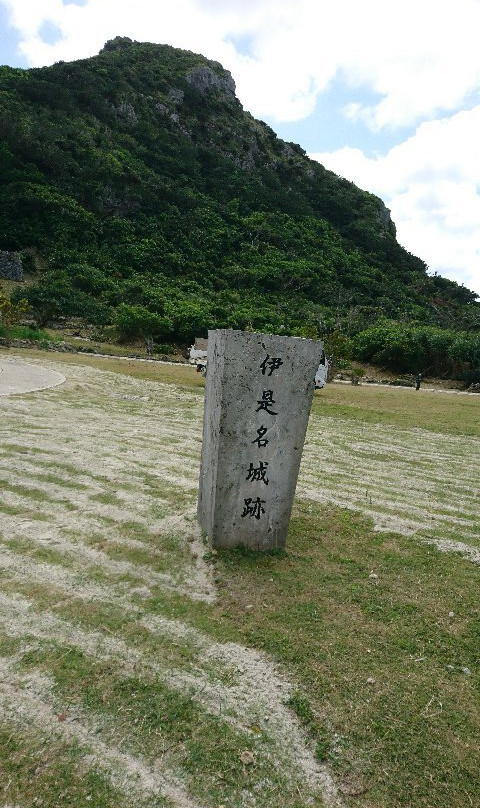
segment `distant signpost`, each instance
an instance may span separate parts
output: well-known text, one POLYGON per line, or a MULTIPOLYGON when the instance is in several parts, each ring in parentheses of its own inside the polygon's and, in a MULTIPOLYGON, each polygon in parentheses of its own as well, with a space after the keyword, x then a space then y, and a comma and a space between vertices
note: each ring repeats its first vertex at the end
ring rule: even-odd
POLYGON ((320 341, 230 330, 209 331, 208 342, 208 361, 198 513, 199 522, 213 547, 229 547, 242 546, 265 550, 285 547, 288 528, 315 382, 315 375, 323 353, 323 345, 320 341))

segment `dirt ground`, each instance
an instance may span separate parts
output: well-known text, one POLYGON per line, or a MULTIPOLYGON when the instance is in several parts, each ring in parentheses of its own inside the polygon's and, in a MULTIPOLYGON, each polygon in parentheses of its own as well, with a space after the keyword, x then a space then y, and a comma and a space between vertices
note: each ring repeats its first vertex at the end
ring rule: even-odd
POLYGON ((0 396, 6 396, 21 393, 30 392, 56 386, 62 384, 65 380, 65 376, 59 372, 44 368, 40 366, 30 365, 22 361, 7 358, 0 361, 0 396))
MULTIPOLYGON (((220 720, 237 736, 240 753, 246 742, 257 763, 263 758, 268 786, 264 791, 267 802, 283 794, 285 805, 293 805, 301 792, 304 805, 340 805, 334 785, 325 767, 316 761, 296 717, 286 706, 291 687, 265 656, 233 643, 219 642, 156 607, 151 612, 148 603, 179 598, 192 609, 214 602, 215 586, 195 518, 200 449, 203 396, 168 385, 72 365, 49 363, 47 370, 67 377, 61 386, 28 394, 5 396, 0 399, 1 524, 0 533, 1 600, 0 623, 3 640, 14 639, 14 650, 2 657, 0 700, 7 725, 28 725, 39 738, 53 736, 83 749, 83 765, 101 769, 127 805, 154 805, 153 796, 161 792, 167 804, 186 808, 212 804, 182 767, 182 751, 158 758, 135 754, 116 727, 98 737, 106 716, 76 707, 59 723, 63 709, 51 674, 40 665, 24 671, 21 659, 53 642, 65 650, 73 648, 96 661, 108 662, 121 678, 143 669, 146 677, 196 701, 201 712, 220 720), (141 648, 127 630, 109 632, 101 620, 91 628, 81 624, 83 611, 92 606, 120 610, 126 621, 146 636, 141 648), (162 655, 158 645, 174 646, 175 652, 162 655)), ((267 805, 248 789, 240 790, 233 805, 267 805)))
MULTIPOLYGON (((298 720, 286 704, 293 688, 267 656, 194 627, 189 614, 203 615, 216 598, 216 584, 195 518, 204 395, 192 390, 79 365, 31 360, 35 375, 43 365, 59 387, 0 397, 1 526, 0 531, 0 625, 2 642, 0 696, 4 725, 13 732, 26 728, 39 743, 59 743, 76 753, 83 771, 100 771, 115 791, 115 806, 260 807, 276 803, 284 808, 342 805, 329 770, 317 761, 298 720), (72 670, 59 672, 60 659, 73 651, 90 662, 93 677, 101 664, 117 684, 139 676, 152 687, 164 687, 171 700, 188 698, 198 712, 193 731, 206 738, 213 719, 216 733, 228 733, 231 755, 242 760, 242 778, 220 781, 199 755, 192 764, 186 740, 169 742, 168 720, 162 737, 146 732, 138 743, 131 741, 131 714, 108 714, 111 690, 90 706, 75 691, 72 670), (247 776, 254 759, 256 778, 247 776)), ((369 514, 378 530, 395 530, 480 563, 478 437, 450 436, 414 429, 323 416, 317 412, 311 418, 297 492, 297 497, 333 503, 369 514)), ((17 795, 10 784, 5 801, 17 795)), ((52 805, 44 795, 41 805, 52 805)))

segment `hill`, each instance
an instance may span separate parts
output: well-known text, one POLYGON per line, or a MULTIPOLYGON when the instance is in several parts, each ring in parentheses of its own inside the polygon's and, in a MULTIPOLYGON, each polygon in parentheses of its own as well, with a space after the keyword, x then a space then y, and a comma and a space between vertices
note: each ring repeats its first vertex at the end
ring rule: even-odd
POLYGON ((120 336, 151 335, 157 340, 188 341, 210 327, 248 328, 295 333, 323 334, 341 323, 347 332, 357 333, 381 317, 464 330, 480 329, 480 307, 473 292, 441 277, 428 275, 423 261, 400 247, 385 203, 309 159, 299 145, 281 141, 269 127, 245 112, 235 95, 235 85, 230 73, 202 56, 170 47, 116 38, 93 58, 31 70, 0 68, 0 251, 19 251, 25 270, 35 278, 26 293, 41 325, 60 315, 80 316, 100 326, 115 325, 120 336))

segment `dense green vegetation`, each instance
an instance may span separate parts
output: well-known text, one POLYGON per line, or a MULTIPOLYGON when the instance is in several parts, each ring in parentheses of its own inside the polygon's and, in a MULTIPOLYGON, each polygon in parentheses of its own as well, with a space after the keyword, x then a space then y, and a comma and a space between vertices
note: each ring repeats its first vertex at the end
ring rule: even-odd
POLYGON ((463 379, 468 382, 477 380, 479 376, 480 360, 480 332, 457 331, 453 329, 442 329, 437 327, 412 325, 384 320, 357 334, 350 342, 351 352, 356 359, 371 362, 401 372, 421 372, 436 376, 447 376, 463 379))
POLYGON ((116 39, 94 58, 30 71, 0 67, 0 249, 20 251, 26 269, 39 279, 20 294, 27 297, 40 327, 60 315, 83 317, 100 326, 115 325, 120 338, 150 337, 185 342, 213 327, 248 328, 316 336, 340 327, 352 336, 382 317, 471 332, 480 330, 480 307, 471 291, 439 276, 428 276, 424 263, 397 244, 394 225, 382 201, 308 159, 299 145, 282 142, 268 126, 245 113, 234 94, 231 77, 220 65, 195 54, 168 47, 116 39))

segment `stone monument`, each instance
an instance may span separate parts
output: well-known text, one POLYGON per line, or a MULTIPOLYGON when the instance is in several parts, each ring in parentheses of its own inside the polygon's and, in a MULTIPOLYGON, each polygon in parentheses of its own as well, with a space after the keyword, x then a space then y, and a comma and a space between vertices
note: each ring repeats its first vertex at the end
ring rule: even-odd
POLYGON ((261 550, 284 548, 315 383, 315 374, 321 359, 324 345, 319 341, 230 330, 215 330, 208 333, 208 356, 198 514, 200 524, 214 548, 243 546, 261 550))

